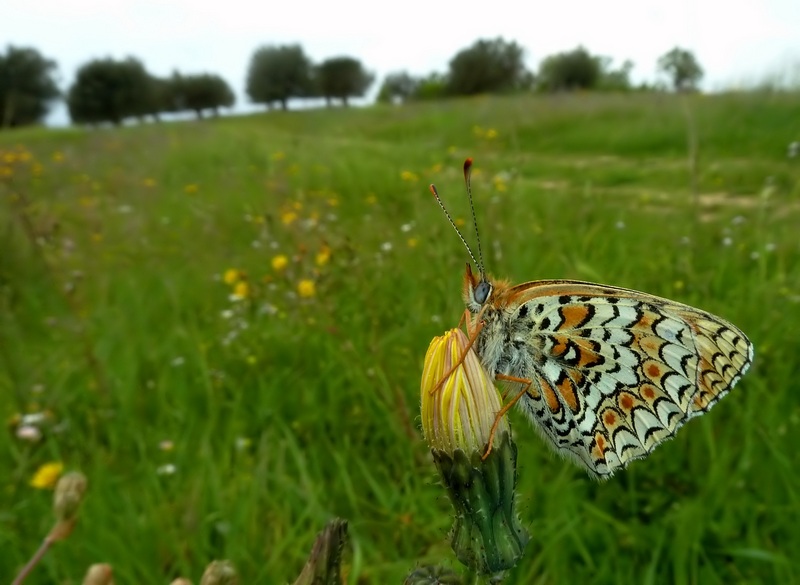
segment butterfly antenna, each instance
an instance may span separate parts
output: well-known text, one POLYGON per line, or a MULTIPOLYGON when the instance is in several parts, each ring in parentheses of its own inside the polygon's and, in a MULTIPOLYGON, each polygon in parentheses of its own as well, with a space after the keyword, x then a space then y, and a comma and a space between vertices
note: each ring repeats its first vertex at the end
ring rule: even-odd
POLYGON ((444 213, 450 224, 456 232, 473 262, 476 266, 480 266, 475 257, 470 247, 465 238, 457 226, 449 213, 443 203, 434 184, 430 184, 429 189, 435 198, 440 207, 444 213))
POLYGON ((482 280, 485 280, 485 274, 483 258, 480 238, 476 214, 471 191, 471 171, 473 160, 472 158, 467 158, 464 163, 463 170, 465 183, 468 195, 469 203, 472 215, 473 223, 477 242, 479 263, 477 263, 479 272, 482 280))

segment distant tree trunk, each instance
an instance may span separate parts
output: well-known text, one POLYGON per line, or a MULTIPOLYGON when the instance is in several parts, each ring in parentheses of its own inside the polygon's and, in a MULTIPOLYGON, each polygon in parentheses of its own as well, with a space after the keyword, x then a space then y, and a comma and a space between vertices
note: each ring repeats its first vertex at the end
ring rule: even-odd
POLYGON ((218 118, 220 114, 218 106, 214 106, 212 110, 213 116, 216 118, 218 118))
POLYGON ((152 115, 154 122, 159 123, 162 121, 158 112, 153 112, 152 115))
POLYGON ((202 120, 203 118, 202 108, 198 108, 196 109, 195 110, 196 116, 198 120, 202 120))
POLYGON ((327 95, 325 96, 326 106, 327 108, 331 108, 332 106, 332 100, 331 96, 327 95))
POLYGON ((345 94, 342 98, 343 105, 344 107, 348 107, 349 105, 348 100, 348 96, 346 95, 345 94))
POLYGON ((287 98, 282 98, 280 101, 281 105, 281 109, 284 111, 287 111, 288 109, 288 102, 287 98))

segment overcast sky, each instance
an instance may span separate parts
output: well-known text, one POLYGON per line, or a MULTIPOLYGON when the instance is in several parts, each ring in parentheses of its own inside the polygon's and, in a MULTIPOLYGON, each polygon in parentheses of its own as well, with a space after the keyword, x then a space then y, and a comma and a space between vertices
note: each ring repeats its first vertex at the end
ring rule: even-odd
MULTIPOLYGON (((213 72, 222 75, 234 88, 239 106, 245 105, 244 80, 249 59, 256 47, 265 44, 300 43, 314 62, 342 54, 357 57, 380 78, 389 71, 404 70, 420 75, 435 71, 445 72, 451 56, 480 38, 504 37, 525 46, 528 66, 534 70, 544 56, 584 45, 590 52, 614 58, 618 64, 628 57, 636 64, 632 76, 635 82, 656 80, 656 59, 675 45, 692 50, 707 73, 702 86, 708 91, 760 81, 772 74, 800 69, 800 0, 605 0, 555 0, 551 2, 496 0, 451 2, 412 0, 389 2, 358 0, 262 0, 254 3, 243 0, 39 0, 31 2, 16 2, 0 16, 0 43, 33 47, 58 62, 62 89, 69 86, 79 65, 95 57, 123 58, 131 54, 143 61, 150 73, 167 77, 175 68, 185 73, 213 72)), ((64 110, 51 117, 51 122, 64 122, 64 110)))

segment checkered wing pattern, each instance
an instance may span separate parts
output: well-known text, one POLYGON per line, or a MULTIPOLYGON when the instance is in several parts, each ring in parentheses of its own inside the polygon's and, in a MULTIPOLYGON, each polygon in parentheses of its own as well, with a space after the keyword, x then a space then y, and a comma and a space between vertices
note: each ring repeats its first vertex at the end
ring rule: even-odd
POLYGON ((585 467, 594 477, 608 477, 631 461, 645 456, 663 441, 673 436, 686 421, 707 411, 735 385, 753 361, 753 345, 737 327, 720 318, 694 308, 637 291, 574 281, 544 281, 524 284, 502 291, 482 315, 485 325, 478 339, 478 352, 490 372, 528 379, 532 382, 518 404, 555 449, 585 467))

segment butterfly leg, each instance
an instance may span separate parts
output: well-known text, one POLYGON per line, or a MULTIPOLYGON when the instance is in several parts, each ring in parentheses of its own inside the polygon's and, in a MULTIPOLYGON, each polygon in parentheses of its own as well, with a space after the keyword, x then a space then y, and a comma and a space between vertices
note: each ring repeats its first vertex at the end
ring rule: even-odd
POLYGON ((490 430, 489 438, 486 451, 481 458, 486 460, 492 449, 494 436, 500 421, 507 413, 521 398, 525 394, 532 384, 532 380, 501 374, 497 374, 495 379, 502 381, 523 384, 524 388, 496 414, 494 422, 490 430))
MULTIPOLYGON (((469 340, 467 346, 457 361, 451 368, 430 391, 430 394, 434 394, 461 364, 462 364, 468 353, 477 339, 480 332, 483 326, 483 321, 475 327, 473 332, 470 332, 468 326, 469 340)), ((462 317, 462 321, 459 322, 459 328, 464 318, 462 317)))

